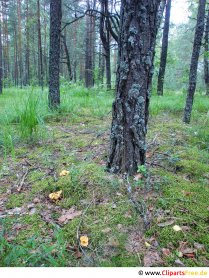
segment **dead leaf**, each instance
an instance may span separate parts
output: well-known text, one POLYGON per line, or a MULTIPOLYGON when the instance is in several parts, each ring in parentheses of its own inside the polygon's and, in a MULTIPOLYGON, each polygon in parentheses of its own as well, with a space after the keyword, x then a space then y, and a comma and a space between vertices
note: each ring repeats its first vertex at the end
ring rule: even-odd
POLYGON ((82 253, 77 249, 75 253, 76 260, 77 259, 78 259, 82 258, 82 253))
POLYGON ((182 263, 184 262, 181 262, 178 258, 176 261, 175 259, 175 263, 174 261, 175 265, 183 267, 184 267, 186 266, 182 263))
POLYGON ((152 245, 147 242, 145 242, 145 245, 147 248, 152 247, 150 246, 152 245))
POLYGON ((176 225, 174 227, 173 225, 173 230, 177 232, 182 231, 182 228, 180 226, 176 225))
POLYGON ((60 199, 62 195, 62 190, 49 194, 49 198, 54 201, 56 201, 60 199))
POLYGON ((146 158, 151 158, 153 154, 152 152, 147 152, 146 154, 146 158))
POLYGON ((162 248, 162 250, 163 256, 167 257, 171 254, 170 250, 166 248, 162 248))
POLYGON ((145 247, 145 243, 144 238, 142 233, 137 231, 136 231, 129 233, 128 239, 126 244, 125 245, 125 249, 130 253, 139 253, 144 251, 145 247))
POLYGON ((185 257, 188 258, 194 258, 195 257, 195 253, 186 253, 182 255, 185 257))
POLYGON ((142 174, 139 174, 135 175, 133 180, 136 181, 138 181, 143 178, 143 175, 142 174))
POLYGON ((119 241, 115 238, 110 238, 108 244, 109 246, 114 247, 118 247, 119 245, 119 241))
POLYGON ((187 242, 181 241, 179 244, 179 253, 180 253, 182 257, 190 258, 194 258, 195 256, 195 250, 187 246, 190 244, 187 242))
POLYGON ((204 251, 205 250, 205 246, 202 244, 195 242, 194 243, 194 248, 198 249, 196 250, 204 251))
POLYGON ((61 177, 69 175, 70 172, 66 170, 62 170, 59 175, 61 177))
POLYGON ((158 252, 151 250, 149 252, 148 250, 145 254, 144 259, 144 267, 158 266, 163 264, 163 261, 159 255, 158 252))
POLYGON ((73 207, 69 210, 64 212, 58 219, 59 223, 64 224, 65 224, 70 220, 74 219, 76 217, 80 216, 82 213, 82 211, 76 211, 74 207, 73 207))
POLYGON ((84 235, 85 236, 81 236, 80 239, 80 245, 83 247, 87 247, 89 243, 89 241, 88 236, 84 235))
POLYGON ((110 232, 111 232, 111 228, 107 228, 101 231, 105 234, 106 234, 110 232))
POLYGON ((162 223, 156 224, 160 227, 164 227, 172 225, 174 222, 174 220, 172 220, 162 223))
POLYGON ((184 191, 183 189, 182 193, 186 196, 190 196, 193 195, 193 192, 184 191))
POLYGON ((34 198, 33 202, 36 204, 41 202, 39 198, 34 198))

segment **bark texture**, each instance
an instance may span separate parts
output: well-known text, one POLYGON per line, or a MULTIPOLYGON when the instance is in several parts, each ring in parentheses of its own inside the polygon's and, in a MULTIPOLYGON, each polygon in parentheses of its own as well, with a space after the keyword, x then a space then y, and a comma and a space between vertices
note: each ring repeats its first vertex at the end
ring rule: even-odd
POLYGON ((188 123, 190 123, 192 110, 194 95, 196 87, 197 73, 198 62, 201 46, 202 39, 204 31, 204 22, 205 12, 206 0, 199 0, 198 12, 197 19, 195 34, 193 46, 193 50, 192 55, 190 67, 189 79, 189 83, 187 95, 185 108, 184 111, 183 122, 188 123))
POLYGON ((3 68, 2 53, 2 26, 0 21, 0 94, 2 94, 3 90, 3 68))
MULTIPOLYGON (((90 15, 86 15, 86 40, 85 59, 85 85, 87 88, 95 86, 94 85, 94 67, 95 43, 95 17, 90 15)), ((87 9, 90 9, 90 4, 89 0, 87 0, 87 9)), ((96 7, 95 6, 95 3, 94 3, 92 8, 96 7)))
POLYGON ((161 0, 122 0, 121 7, 121 22, 119 42, 119 63, 117 72, 116 97, 113 106, 113 116, 111 132, 111 144, 109 160, 107 166, 109 170, 114 173, 122 173, 135 174, 139 165, 145 164, 146 150, 146 137, 148 117, 149 113, 148 111, 151 89, 153 70, 154 51, 156 40, 158 16, 158 11, 161 0))
POLYGON ((168 40, 169 34, 170 20, 171 4, 171 0, 167 0, 166 9, 165 19, 164 26, 162 43, 161 56, 160 61, 160 65, 158 79, 158 87, 157 89, 158 95, 163 95, 164 80, 166 67, 167 58, 168 46, 168 40))
POLYGON ((49 106, 51 109, 55 109, 59 107, 60 103, 60 94, 59 83, 60 61, 60 53, 61 23, 62 15, 61 0, 51 0, 50 3, 50 44, 49 65, 49 106))
POLYGON ((206 22, 205 35, 205 42, 204 46, 205 50, 204 61, 204 75, 206 90, 206 95, 209 96, 209 45, 208 47, 209 39, 209 9, 208 11, 206 22))
POLYGON ((108 7, 108 0, 101 0, 101 6, 100 25, 100 36, 103 46, 105 58, 106 66, 106 75, 107 89, 110 90, 111 88, 111 67, 110 54, 111 56, 110 47, 110 28, 109 30, 110 25, 108 19, 109 14, 108 7))
POLYGON ((38 25, 37 23, 38 31, 38 49, 39 53, 38 62, 38 71, 39 85, 42 89, 43 92, 44 83, 44 79, 43 64, 43 59, 42 42, 41 29, 41 25, 40 4, 40 0, 37 0, 37 17, 38 25))

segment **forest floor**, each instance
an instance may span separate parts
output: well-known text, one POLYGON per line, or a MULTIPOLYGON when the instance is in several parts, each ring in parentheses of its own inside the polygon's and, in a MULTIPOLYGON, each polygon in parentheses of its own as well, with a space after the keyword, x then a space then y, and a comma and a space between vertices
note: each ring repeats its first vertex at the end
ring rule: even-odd
POLYGON ((30 95, 28 90, 8 89, 0 99, 0 266, 114 266, 209 266, 209 117, 208 113, 209 99, 199 94, 196 96, 191 125, 184 125, 181 120, 185 96, 180 93, 167 94, 163 97, 152 96, 148 138, 147 167, 139 167, 139 173, 133 178, 125 179, 121 176, 112 175, 104 171, 108 154, 111 114, 112 93, 98 90, 89 91, 81 88, 62 86, 62 105, 59 113, 49 113, 47 109, 46 95, 34 90, 30 95), (58 200, 51 200, 48 194, 60 192, 58 200), (86 236, 84 243, 80 242, 80 236, 86 236))

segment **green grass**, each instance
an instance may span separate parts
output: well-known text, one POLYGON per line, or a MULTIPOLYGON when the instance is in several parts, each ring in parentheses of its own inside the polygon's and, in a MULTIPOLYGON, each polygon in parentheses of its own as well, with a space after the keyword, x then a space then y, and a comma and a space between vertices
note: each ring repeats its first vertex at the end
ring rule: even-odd
MULTIPOLYGON (((58 112, 49 112, 47 104, 47 89, 43 94, 39 88, 16 89, 8 88, 0 98, 0 197, 4 202, 5 210, 10 211, 18 207, 23 209, 27 214, 11 215, 0 219, 0 266, 99 266, 112 267, 143 266, 143 257, 147 250, 144 243, 140 250, 132 252, 127 248, 127 243, 134 240, 134 233, 142 230, 143 220, 130 201, 125 184, 120 177, 105 172, 105 165, 108 154, 109 132, 111 121, 111 107, 114 93, 96 89, 88 90, 82 87, 62 85, 61 90, 61 106, 58 112), (66 225, 57 226, 57 220, 63 209, 69 209, 73 206, 82 211, 83 215, 70 221, 66 225), (79 260, 73 248, 78 248, 77 233, 89 235, 89 245, 79 260), (30 170, 20 192, 10 193, 10 189, 21 179, 26 167, 30 170), (63 194, 62 199, 54 203, 49 201, 48 194, 62 189, 63 194), (34 202, 35 197, 41 201, 35 205, 36 209, 35 213, 30 215, 28 205, 34 202), (63 169, 68 170, 70 175, 61 178, 59 174, 63 169), (44 211, 49 217, 49 222, 41 215, 44 211)), ((157 251, 162 255, 161 248, 169 248, 171 253, 169 257, 163 258, 165 266, 173 266, 178 256, 178 247, 183 240, 192 248, 195 241, 205 245, 205 251, 197 251, 194 259, 180 258, 186 266, 205 266, 209 259, 208 214, 209 133, 208 115, 209 99, 197 93, 195 100, 191 125, 182 124, 182 116, 185 98, 184 94, 172 92, 160 97, 153 95, 150 108, 151 114, 147 139, 149 144, 155 138, 156 147, 151 145, 152 156, 146 169, 139 168, 139 172, 150 175, 149 193, 144 181, 136 182, 130 179, 134 196, 138 202, 144 199, 143 204, 151 216, 151 225, 148 230, 144 231, 143 242, 151 242, 154 237, 158 244, 157 251), (184 232, 175 232, 171 226, 159 227, 157 223, 166 221, 174 218, 174 224, 189 229, 184 232)))

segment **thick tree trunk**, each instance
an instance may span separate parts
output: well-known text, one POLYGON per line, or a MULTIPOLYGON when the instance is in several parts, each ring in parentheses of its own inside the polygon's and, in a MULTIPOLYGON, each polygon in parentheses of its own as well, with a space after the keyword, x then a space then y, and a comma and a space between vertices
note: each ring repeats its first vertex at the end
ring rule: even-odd
POLYGON ((2 26, 0 21, 0 94, 2 94, 3 90, 3 68, 2 53, 2 26))
POLYGON ((113 116, 111 132, 111 146, 109 160, 107 166, 110 172, 119 173, 125 173, 132 174, 136 173, 138 166, 145 163, 146 151, 146 136, 149 111, 148 110, 151 91, 151 87, 153 71, 154 49, 156 41, 157 29, 158 11, 160 0, 139 1, 137 0, 122 0, 121 7, 121 26, 119 42, 119 64, 117 72, 116 91, 116 97, 113 106, 113 116))
POLYGON ((209 39, 209 11, 208 9, 207 19, 206 21, 205 36, 204 49, 205 47, 204 62, 204 75, 206 90, 206 95, 209 96, 209 45, 208 47, 209 39))
POLYGON ((166 67, 167 57, 168 45, 168 41, 170 22, 171 3, 171 0, 167 0, 166 9, 165 20, 163 33, 162 46, 161 52, 160 65, 158 79, 158 85, 157 89, 158 95, 163 95, 164 80, 166 67))
POLYGON ((50 3, 50 45, 49 66, 49 106, 51 109, 55 109, 59 107, 60 103, 60 90, 59 86, 60 84, 59 80, 60 66, 60 45, 61 31, 62 9, 61 0, 51 0, 50 3))
POLYGON ((199 0, 199 4, 198 11, 196 27, 194 41, 193 45, 193 49, 191 61, 189 79, 189 83, 186 101, 186 103, 184 111, 183 122, 188 123, 190 123, 192 110, 194 95, 196 87, 197 72, 198 62, 201 46, 202 39, 204 30, 204 22, 205 12, 206 0, 199 0))
POLYGON ((43 92, 44 80, 43 65, 43 61, 42 44, 41 27, 40 10, 40 0, 37 0, 37 19, 38 39, 38 51, 39 55, 38 62, 38 73, 39 81, 39 85, 42 89, 43 92))

